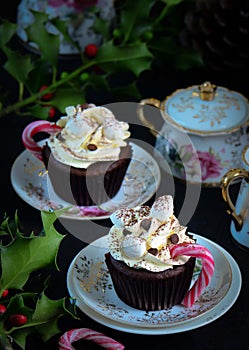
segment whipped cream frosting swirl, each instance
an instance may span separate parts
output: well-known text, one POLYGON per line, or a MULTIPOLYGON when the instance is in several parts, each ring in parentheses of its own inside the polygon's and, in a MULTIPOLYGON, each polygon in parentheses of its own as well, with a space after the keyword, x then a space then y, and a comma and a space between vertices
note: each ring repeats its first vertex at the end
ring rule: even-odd
POLYGON ((80 104, 76 107, 70 106, 66 108, 67 115, 60 118, 57 123, 62 129, 58 134, 50 136, 48 144, 55 158, 59 161, 65 164, 81 168, 87 168, 89 165, 99 161, 113 161, 118 160, 120 152, 120 148, 127 145, 126 140, 130 135, 129 128, 129 124, 122 121, 118 121, 110 110, 101 106, 96 106, 90 103, 86 108, 82 108, 80 104))
POLYGON ((195 241, 186 234, 187 227, 181 226, 178 220, 174 215, 173 200, 172 196, 165 195, 158 198, 151 207, 147 206, 139 206, 132 208, 121 208, 114 212, 110 218, 113 224, 109 232, 108 237, 109 250, 114 259, 125 262, 129 267, 138 268, 142 268, 154 272, 158 272, 173 268, 174 265, 181 265, 187 263, 189 256, 178 256, 175 260, 171 256, 169 246, 173 244, 186 243, 194 243, 195 241))

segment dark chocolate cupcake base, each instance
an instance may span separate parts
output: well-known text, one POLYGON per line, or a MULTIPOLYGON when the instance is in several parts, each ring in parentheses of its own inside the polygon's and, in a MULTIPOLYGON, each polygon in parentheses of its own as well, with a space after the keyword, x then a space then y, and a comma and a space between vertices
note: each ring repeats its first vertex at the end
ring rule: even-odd
POLYGON ((115 161, 107 161, 97 162, 91 165, 86 169, 66 165, 56 160, 53 155, 48 144, 45 144, 42 151, 43 161, 48 172, 49 177, 54 190, 57 195, 64 200, 72 204, 80 206, 89 206, 102 204, 115 196, 119 190, 123 181, 132 157, 132 150, 130 145, 121 148, 119 160, 115 161))
POLYGON ((110 253, 105 254, 105 261, 109 271, 116 294, 125 303, 134 308, 147 311, 154 311, 172 308, 173 306, 181 303, 190 286, 196 259, 192 257, 183 265, 175 266, 171 269, 160 272, 153 272, 142 269, 135 269, 127 266, 124 262, 116 260, 112 257, 110 253))

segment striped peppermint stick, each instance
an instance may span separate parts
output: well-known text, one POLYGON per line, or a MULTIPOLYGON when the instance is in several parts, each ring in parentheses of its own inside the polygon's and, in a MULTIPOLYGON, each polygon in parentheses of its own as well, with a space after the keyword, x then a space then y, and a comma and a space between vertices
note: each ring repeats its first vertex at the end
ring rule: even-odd
POLYGON ((109 337, 108 337, 101 333, 90 329, 88 328, 80 328, 78 329, 73 329, 64 333, 60 338, 59 341, 59 350, 72 350, 76 349, 72 346, 72 343, 82 339, 93 341, 95 343, 106 349, 113 350, 123 350, 124 346, 113 339, 109 337))
POLYGON ((61 127, 60 127, 55 124, 48 121, 40 120, 32 122, 31 123, 27 125, 23 131, 22 136, 22 140, 24 147, 37 157, 38 159, 42 161, 42 154, 41 152, 42 148, 35 142, 33 138, 37 133, 42 132, 46 132, 50 134, 50 135, 56 133, 61 130, 61 127))
POLYGON ((210 283, 212 276, 214 272, 214 260, 210 251, 206 248, 200 245, 196 244, 179 244, 177 245, 172 245, 170 248, 172 258, 176 258, 178 256, 183 255, 193 257, 200 258, 202 262, 202 269, 200 274, 198 278, 192 287, 187 293, 182 302, 183 305, 190 308, 199 297, 202 293, 204 288, 210 283))

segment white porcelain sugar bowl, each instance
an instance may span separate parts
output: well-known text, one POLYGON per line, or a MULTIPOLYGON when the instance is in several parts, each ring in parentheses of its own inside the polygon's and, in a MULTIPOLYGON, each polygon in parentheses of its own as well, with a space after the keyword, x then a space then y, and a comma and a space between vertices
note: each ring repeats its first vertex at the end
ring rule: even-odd
MULTIPOLYGON (((143 124, 151 129, 151 132, 156 135, 155 150, 155 155, 166 171, 171 173, 174 177, 195 183, 200 183, 205 186, 219 186, 221 178, 229 169, 241 166, 241 156, 244 146, 249 144, 249 135, 248 131, 249 119, 249 102, 247 98, 238 92, 232 91, 224 87, 218 87, 209 82, 204 82, 203 84, 177 90, 162 102, 154 98, 145 99, 140 101, 137 111, 138 117, 143 124), (154 120, 154 114, 148 115, 145 111, 145 105, 150 105, 159 108, 161 116, 163 119, 163 125, 160 131, 156 131, 154 126, 150 120, 154 120)), ((157 112, 158 115, 158 110, 153 109, 153 113, 157 112)))

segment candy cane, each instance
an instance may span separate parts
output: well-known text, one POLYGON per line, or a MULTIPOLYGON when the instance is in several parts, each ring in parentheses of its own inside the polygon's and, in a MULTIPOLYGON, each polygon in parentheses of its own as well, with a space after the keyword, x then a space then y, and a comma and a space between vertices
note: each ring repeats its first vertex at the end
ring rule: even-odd
POLYGON ((214 272, 214 260, 210 251, 206 248, 200 245, 196 244, 186 244, 182 243, 184 244, 172 245, 170 248, 172 258, 176 258, 177 256, 182 255, 193 257, 200 258, 202 262, 202 269, 200 274, 198 278, 192 287, 187 293, 182 302, 183 305, 190 308, 202 293, 204 288, 210 283, 212 276, 214 272))
POLYGON ((90 340, 97 344, 106 349, 113 350, 123 350, 124 346, 113 339, 109 337, 108 337, 101 333, 87 328, 81 328, 77 329, 73 329, 64 333, 60 338, 59 341, 59 350, 75 350, 75 348, 70 344, 81 339, 83 339, 90 340))
POLYGON ((62 128, 55 124, 48 121, 40 120, 38 121, 34 121, 27 125, 23 131, 22 136, 22 140, 24 147, 37 157, 38 159, 42 161, 42 152, 41 154, 42 149, 34 140, 33 138, 37 133, 42 132, 46 132, 50 134, 54 134, 61 130, 61 129, 62 128))

